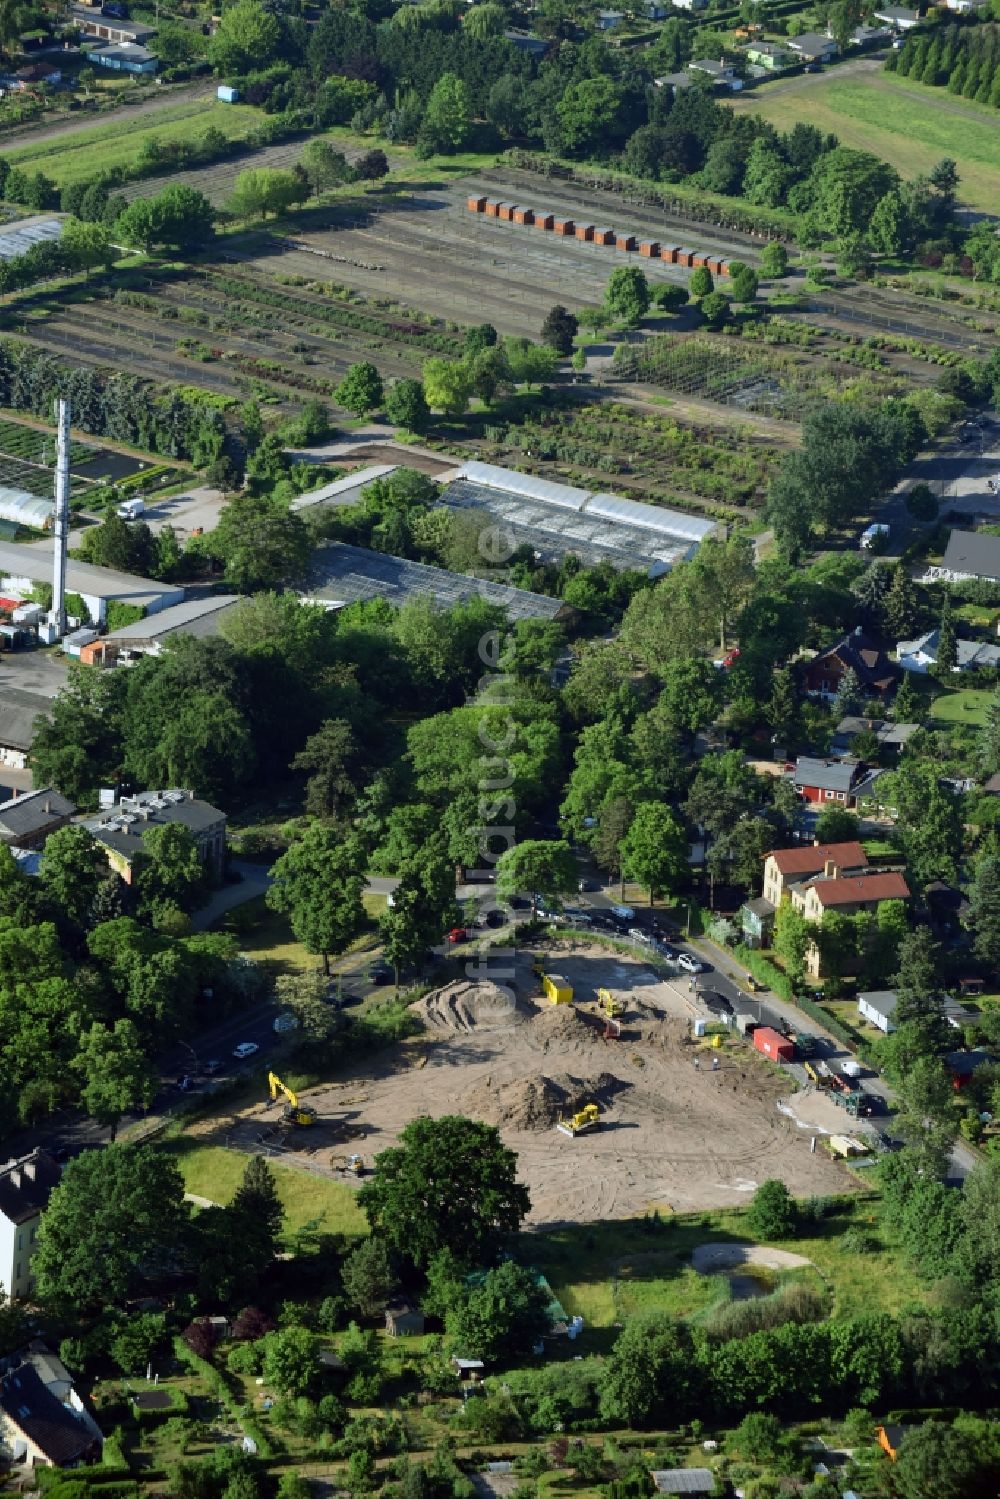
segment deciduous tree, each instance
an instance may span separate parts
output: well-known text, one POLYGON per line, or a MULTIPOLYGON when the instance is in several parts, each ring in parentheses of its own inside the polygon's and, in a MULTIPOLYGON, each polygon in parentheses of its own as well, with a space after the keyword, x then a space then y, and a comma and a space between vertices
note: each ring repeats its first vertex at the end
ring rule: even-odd
POLYGON ((364 886, 362 849, 356 838, 343 836, 328 824, 314 822, 278 860, 272 869, 273 881, 266 898, 272 908, 288 916, 293 931, 309 952, 322 956, 324 971, 328 973, 330 956, 343 951, 364 926, 365 915, 360 896, 364 886))
POLYGON ((377 1154, 373 1176, 362 1185, 358 1198, 373 1231, 422 1269, 438 1251, 448 1248, 461 1262, 478 1263, 495 1251, 499 1239, 517 1230, 531 1205, 527 1189, 516 1180, 517 1161, 494 1127, 456 1115, 436 1119, 416 1118, 401 1132, 399 1145, 377 1154))

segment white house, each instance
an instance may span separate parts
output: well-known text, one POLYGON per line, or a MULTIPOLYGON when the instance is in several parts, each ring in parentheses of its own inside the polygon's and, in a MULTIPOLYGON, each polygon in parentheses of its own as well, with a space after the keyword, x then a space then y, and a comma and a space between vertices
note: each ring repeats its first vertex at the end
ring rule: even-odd
POLYGON ((11 1300, 29 1296, 32 1290, 31 1259, 36 1246, 38 1226, 53 1189, 58 1183, 61 1174, 59 1166, 44 1150, 36 1149, 28 1155, 10 1162, 0 1169, 0 1290, 11 1300))
POLYGON ((27 1353, 16 1354, 4 1361, 0 1374, 0 1457, 25 1469, 37 1467, 74 1467, 81 1463, 100 1458, 103 1441, 101 1430, 74 1388, 71 1376, 61 1361, 37 1340, 31 1344, 27 1353))
MULTIPOLYGON (((898 1000, 896 990, 859 992, 858 1001, 859 1016, 884 1034, 890 1034, 896 1030, 894 1018, 898 1000)), ((944 1017, 953 1028, 959 1030, 976 1020, 976 1014, 960 1002, 945 995, 942 1000, 942 1009, 944 1017)))
MULTIPOLYGON (((940 631, 935 629, 913 640, 897 642, 896 651, 900 668, 917 673, 925 673, 936 665, 940 639, 940 631)), ((958 672, 978 669, 997 669, 1000 665, 1000 647, 986 643, 964 640, 956 640, 957 660, 953 670, 958 672)))

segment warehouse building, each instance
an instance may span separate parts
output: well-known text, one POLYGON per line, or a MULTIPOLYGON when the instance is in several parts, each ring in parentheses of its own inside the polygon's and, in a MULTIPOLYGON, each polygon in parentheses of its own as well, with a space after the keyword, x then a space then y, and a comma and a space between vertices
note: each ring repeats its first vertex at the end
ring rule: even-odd
POLYGON ((0 695, 0 766, 13 769, 25 770, 39 721, 51 711, 52 700, 25 690, 4 686, 0 695))
MULTIPOLYGON (((183 601, 184 588, 130 575, 87 563, 70 560, 67 567, 66 592, 80 594, 93 622, 97 623, 105 620, 108 602, 116 601, 142 608, 151 614, 183 601)), ((28 598, 35 583, 51 584, 53 576, 53 541, 48 540, 26 545, 0 541, 0 592, 28 598)))
POLYGON ((317 489, 303 493, 293 500, 290 507, 293 512, 320 506, 350 506, 359 502, 364 488, 377 480, 388 477, 396 471, 397 465, 378 464, 357 470, 337 480, 332 481, 317 489))
POLYGON ((578 487, 556 483, 488 464, 472 461, 448 475, 442 498, 449 507, 485 510, 508 531, 514 546, 528 544, 542 560, 557 561, 567 554, 577 555, 588 567, 607 560, 620 569, 637 569, 658 577, 695 554, 700 543, 715 530, 714 522, 671 509, 647 504, 608 493, 594 493, 578 487))
POLYGON ((240 600, 236 594, 206 596, 171 605, 134 623, 119 628, 81 647, 80 658, 83 663, 104 666, 129 665, 147 655, 159 656, 166 641, 181 634, 202 637, 218 634, 221 622, 240 600))
POLYGON ((567 608, 561 600, 455 573, 442 569, 397 558, 390 555, 341 543, 330 543, 315 551, 310 581, 300 590, 305 601, 332 609, 363 601, 379 598, 398 606, 413 597, 428 596, 444 609, 476 597, 503 607, 511 619, 524 618, 555 619, 567 608))

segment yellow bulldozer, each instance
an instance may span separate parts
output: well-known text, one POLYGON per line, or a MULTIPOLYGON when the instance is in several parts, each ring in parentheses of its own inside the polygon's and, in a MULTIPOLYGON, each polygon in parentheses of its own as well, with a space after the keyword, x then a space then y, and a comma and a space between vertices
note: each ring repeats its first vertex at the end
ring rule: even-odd
POLYGON ((287 1101, 283 1116, 285 1121, 300 1127, 306 1127, 315 1124, 318 1116, 316 1110, 310 1105, 300 1103, 298 1095, 293 1091, 273 1072, 269 1072, 268 1079, 271 1100, 276 1102, 279 1096, 284 1096, 287 1101))
POLYGON ((624 1015, 626 1010, 625 1002, 606 988, 598 988, 597 993, 597 1000, 602 1013, 610 1019, 624 1015))
POLYGON ((568 1119, 563 1119, 559 1121, 556 1127, 559 1131, 573 1138, 577 1136, 600 1128, 600 1116, 599 1109, 596 1103, 590 1102, 568 1119))

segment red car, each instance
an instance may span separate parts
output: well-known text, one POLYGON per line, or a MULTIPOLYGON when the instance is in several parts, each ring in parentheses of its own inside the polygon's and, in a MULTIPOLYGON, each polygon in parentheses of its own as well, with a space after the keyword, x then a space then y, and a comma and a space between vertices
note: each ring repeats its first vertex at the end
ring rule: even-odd
POLYGON ((447 940, 449 943, 456 944, 466 941, 468 936, 466 928, 462 927, 454 927, 447 934, 447 940))

